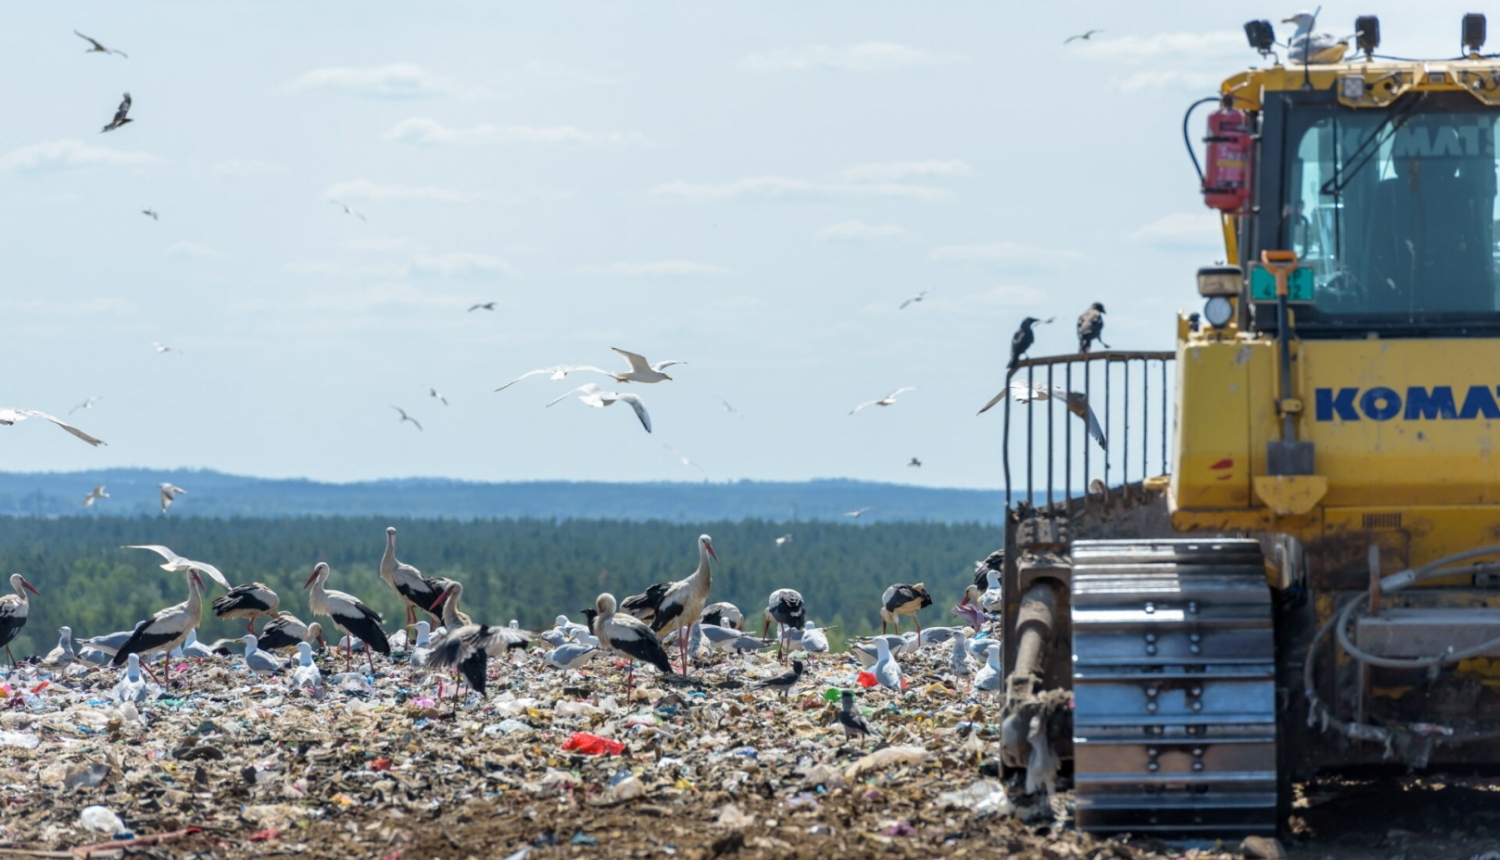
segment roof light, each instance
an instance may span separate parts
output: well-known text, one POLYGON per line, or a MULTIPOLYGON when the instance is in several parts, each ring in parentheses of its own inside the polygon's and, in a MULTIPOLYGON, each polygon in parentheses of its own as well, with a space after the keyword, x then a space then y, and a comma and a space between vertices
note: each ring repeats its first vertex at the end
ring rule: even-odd
POLYGON ((1470 55, 1478 55, 1486 40, 1487 21, 1485 14, 1475 13, 1467 13, 1462 20, 1462 43, 1470 55))
POLYGON ((1258 51, 1263 55, 1269 54, 1276 43, 1274 31, 1271 23, 1267 20, 1251 20, 1244 25, 1245 32, 1250 46, 1258 51))
POLYGON ((1357 17, 1355 24, 1357 47, 1365 52, 1367 60, 1371 59, 1374 51, 1380 46, 1380 26, 1378 17, 1373 15, 1357 17))

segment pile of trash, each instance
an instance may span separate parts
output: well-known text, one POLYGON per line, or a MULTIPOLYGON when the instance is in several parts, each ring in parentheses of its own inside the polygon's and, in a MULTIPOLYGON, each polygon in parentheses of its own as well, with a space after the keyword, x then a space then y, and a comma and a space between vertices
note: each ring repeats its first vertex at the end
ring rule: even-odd
MULTIPOLYGON (((861 665, 846 654, 795 654, 807 668, 787 694, 755 684, 785 674, 788 665, 769 654, 720 655, 684 679, 639 668, 627 697, 624 663, 600 657, 578 671, 548 667, 535 651, 491 661, 486 695, 401 660, 376 662, 375 673, 343 671, 343 654, 320 655, 321 687, 251 672, 242 656, 173 660, 167 689, 143 675, 140 690, 115 691, 126 671, 77 665, 53 671, 28 663, 0 673, 0 849, 111 857, 136 847, 164 857, 231 857, 282 854, 398 858, 727 857, 1001 856, 1046 847, 1046 857, 1140 860, 1159 856, 1148 844, 1094 839, 1069 830, 1066 797, 1014 799, 997 773, 999 692, 972 690, 948 672, 948 650, 934 645, 901 657, 905 689, 860 686, 861 665), (845 690, 856 692, 852 707, 875 735, 847 734, 838 717, 845 690)), ((1239 855, 1196 851, 1204 859, 1239 855)))

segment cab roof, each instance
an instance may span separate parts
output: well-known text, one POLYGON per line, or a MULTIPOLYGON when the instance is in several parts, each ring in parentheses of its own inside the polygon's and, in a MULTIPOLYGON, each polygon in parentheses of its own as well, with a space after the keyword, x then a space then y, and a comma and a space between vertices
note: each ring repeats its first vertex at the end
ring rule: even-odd
POLYGON ((1466 92, 1485 105, 1500 106, 1500 60, 1485 58, 1425 61, 1353 61, 1305 66, 1277 64, 1265 69, 1251 69, 1228 78, 1221 86, 1221 93, 1234 96, 1236 106, 1248 110, 1260 110, 1266 92, 1334 89, 1340 103, 1350 108, 1384 108, 1409 92, 1466 92))

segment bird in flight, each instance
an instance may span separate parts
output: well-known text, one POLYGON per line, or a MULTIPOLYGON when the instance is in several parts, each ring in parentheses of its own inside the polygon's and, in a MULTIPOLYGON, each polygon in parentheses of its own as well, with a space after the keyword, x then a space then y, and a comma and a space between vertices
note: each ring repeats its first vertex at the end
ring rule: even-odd
POLYGON ((533 375, 548 374, 550 380, 562 380, 570 373, 581 371, 593 371, 603 373, 608 372, 592 366, 574 365, 556 365, 550 367, 533 370, 525 373, 508 383, 494 390, 497 392, 501 391, 533 375))
POLYGON ((684 361, 674 360, 651 363, 643 356, 621 349, 612 347, 612 350, 624 357, 630 365, 630 371, 620 372, 601 371, 612 377, 618 382, 655 383, 664 380, 671 381, 673 378, 663 372, 667 367, 688 363, 684 361))
POLYGON ((151 217, 154 220, 159 220, 159 213, 149 208, 141 210, 141 214, 151 217))
POLYGON ((724 410, 729 413, 737 416, 742 419, 744 418, 744 414, 739 410, 720 397, 715 396, 715 399, 718 400, 724 410))
POLYGON ((1090 29, 1083 33, 1071 36, 1066 39, 1063 44, 1066 45, 1079 40, 1089 41, 1093 34, 1105 32, 1101 29, 1090 29))
POLYGON ((449 405, 444 395, 443 395, 434 388, 429 388, 430 396, 441 401, 445 406, 449 405))
POLYGON ((929 292, 929 290, 922 290, 916 295, 902 302, 898 309, 899 310, 904 309, 909 305, 921 302, 929 292))
POLYGON ((93 404, 103 397, 101 396, 97 395, 89 398, 85 401, 72 407, 69 411, 70 415, 79 410, 91 408, 93 404))
POLYGON ((859 518, 864 514, 874 509, 871 507, 863 507, 859 509, 845 513, 844 516, 851 518, 859 518))
POLYGON ((790 534, 786 534, 779 537, 775 538, 774 542, 777 547, 780 547, 793 540, 793 536, 790 534))
POLYGON ((910 461, 907 465, 910 467, 916 467, 920 468, 923 464, 918 457, 912 457, 910 461))
POLYGON ((579 394, 578 399, 587 405, 597 408, 604 408, 618 401, 626 402, 632 407, 646 432, 653 432, 649 416, 643 402, 639 396, 632 394, 623 394, 603 391, 597 384, 589 383, 575 389, 548 403, 549 407, 574 394, 579 394))
POLYGON ((483 309, 491 311, 494 311, 496 303, 494 300, 489 302, 472 304, 468 309, 468 312, 472 312, 478 309, 483 309))
POLYGON ((905 392, 915 390, 915 387, 903 387, 892 392, 883 398, 862 403, 856 406, 849 414, 852 415, 865 408, 873 405, 886 406, 893 405, 896 401, 897 396, 905 392))
POLYGON ((985 404, 977 414, 982 414, 994 406, 1008 393, 1012 394, 1016 402, 1029 404, 1042 400, 1060 400, 1064 402, 1069 412, 1080 418, 1085 424, 1088 432, 1101 448, 1107 450, 1107 442, 1103 429, 1083 392, 1069 391, 1059 385, 1048 386, 1041 383, 1030 385, 1022 381, 1014 381, 985 404))
POLYGON ((174 352, 178 354, 183 354, 181 350, 176 349, 160 342, 154 342, 153 346, 156 352, 161 353, 174 352))
POLYGON ((108 48, 104 46, 96 40, 83 34, 75 29, 74 34, 89 42, 92 47, 86 50, 86 53, 93 52, 99 52, 109 54, 117 54, 128 59, 128 55, 117 49, 108 48))
POLYGON ((680 460, 683 465, 698 469, 701 473, 706 471, 700 465, 683 454, 672 446, 664 443, 664 447, 680 460))
POLYGON ((345 213, 357 217, 363 222, 367 222, 366 216, 354 210, 346 204, 331 198, 328 201, 342 208, 345 213))
POLYGON ((185 494, 187 491, 168 482, 159 484, 159 497, 162 513, 165 514, 177 495, 185 494))
POLYGON ((108 132, 134 121, 127 116, 132 104, 132 99, 128 92, 124 94, 123 99, 114 116, 111 122, 102 128, 101 133, 108 132))
POLYGON ((411 417, 402 409, 396 406, 391 406, 401 415, 398 423, 407 422, 414 424, 419 431, 423 430, 422 425, 415 419, 411 417))
POLYGON ((98 485, 84 498, 84 506, 87 508, 93 506, 94 502, 100 499, 106 499, 110 497, 106 491, 106 485, 98 485))
POLYGON ((30 417, 42 418, 53 423, 78 438, 96 447, 106 443, 84 432, 49 414, 37 410, 6 407, 0 407, 0 425, 9 426, 25 420, 30 417))

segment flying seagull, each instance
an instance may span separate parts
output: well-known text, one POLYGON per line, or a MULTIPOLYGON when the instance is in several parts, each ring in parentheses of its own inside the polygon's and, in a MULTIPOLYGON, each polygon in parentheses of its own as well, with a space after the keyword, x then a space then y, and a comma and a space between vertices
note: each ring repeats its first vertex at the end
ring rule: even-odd
POLYGON ((738 417, 743 419, 744 415, 741 411, 734 407, 721 397, 716 397, 714 398, 718 400, 725 411, 738 417))
POLYGON ((179 354, 183 354, 181 350, 176 349, 160 342, 154 342, 153 346, 156 352, 160 353, 175 352, 179 354))
POLYGON ((109 132, 133 121, 127 115, 132 104, 132 99, 128 92, 123 95, 123 100, 117 110, 112 121, 107 125, 102 128, 101 133, 105 132, 109 132))
POLYGON ((91 52, 100 52, 108 54, 117 54, 128 59, 128 55, 117 49, 108 48, 104 46, 96 40, 83 34, 75 29, 74 34, 89 42, 92 47, 86 50, 86 53, 91 52))
POLYGON ((572 395, 582 392, 578 399, 587 405, 597 408, 609 406, 618 401, 627 402, 633 409, 647 433, 652 432, 650 418, 640 397, 633 394, 623 394, 603 391, 597 384, 589 383, 575 389, 548 403, 549 407, 572 395))
POLYGON ((159 213, 149 208, 142 209, 140 213, 150 217, 154 220, 159 220, 159 213))
POLYGON ((529 371, 495 390, 497 393, 531 376, 542 374, 548 374, 550 380, 562 380, 570 373, 581 371, 593 371, 603 373, 608 372, 592 366, 576 365, 556 365, 554 366, 529 371))
POLYGON ((774 540, 776 546, 780 547, 793 540, 793 536, 790 534, 786 534, 776 538, 774 540))
POLYGON ((398 423, 405 422, 413 423, 419 431, 423 430, 422 425, 415 419, 411 417, 401 408, 396 406, 391 406, 401 415, 398 423))
POLYGON ((846 512, 844 516, 852 518, 859 518, 865 513, 873 509, 873 507, 867 507, 863 507, 854 511, 846 512))
POLYGON ((98 485, 84 498, 84 505, 86 508, 91 507, 97 500, 110 498, 106 491, 106 485, 98 485))
POLYGON ((8 407, 0 407, 0 425, 9 426, 25 420, 30 417, 42 418, 53 423, 74 436, 96 447, 105 443, 54 416, 37 410, 8 407))
MULTIPOLYGON (((187 491, 170 483, 170 482, 159 484, 159 499, 162 512, 165 514, 177 495, 185 494, 187 491)), ((161 553, 170 563, 174 557, 170 557, 165 553, 161 553)), ((155 545, 146 548, 156 549, 155 545)), ((227 580, 223 584, 228 588, 227 580)), ((143 547, 130 547, 134 549, 143 547)))
POLYGON ((98 400, 102 398, 101 394, 89 398, 85 401, 71 408, 68 414, 72 414, 81 409, 89 409, 98 400))
POLYGON ((363 222, 367 222, 366 216, 354 210, 346 204, 337 200, 330 198, 328 201, 342 208, 345 213, 351 215, 358 217, 363 222))
POLYGON ((698 469, 701 473, 706 471, 700 465, 683 454, 671 445, 664 443, 664 447, 680 460, 683 465, 698 469))
POLYGON ((915 390, 915 387, 903 387, 892 392, 883 398, 862 403, 856 406, 849 414, 852 415, 865 408, 873 405, 886 406, 893 405, 896 401, 897 396, 905 392, 915 390))
POLYGON ((1105 32, 1101 29, 1091 29, 1081 34, 1071 36, 1066 39, 1063 44, 1066 45, 1079 40, 1089 41, 1093 34, 1105 32))
POLYGON ((434 388, 429 387, 430 396, 441 401, 445 406, 449 405, 444 395, 443 395, 434 388))
POLYGON ((643 356, 612 346, 612 350, 624 357, 630 365, 630 370, 625 372, 600 371, 612 377, 618 382, 655 383, 664 380, 671 381, 673 378, 663 372, 667 367, 688 363, 684 361, 674 360, 651 363, 643 356))
POLYGON ((909 305, 921 302, 930 290, 922 290, 916 295, 902 302, 898 309, 904 309, 909 305))
POLYGON ((919 458, 914 456, 907 465, 910 467, 919 467, 919 468, 923 465, 919 458))
POLYGON ((982 414, 994 406, 1008 393, 1013 395, 1016 402, 1029 404, 1036 401, 1055 399, 1064 401, 1068 410, 1084 422, 1090 435, 1103 449, 1107 450, 1107 442, 1103 430, 1084 393, 1075 391, 1071 392, 1058 385, 1049 387, 1044 384, 1029 386, 1023 381, 1014 381, 984 405, 977 414, 982 414))
POLYGON ((483 309, 491 311, 495 311, 496 301, 490 301, 483 303, 478 303, 471 305, 468 309, 468 313, 478 309, 483 309))

